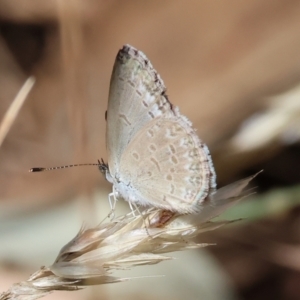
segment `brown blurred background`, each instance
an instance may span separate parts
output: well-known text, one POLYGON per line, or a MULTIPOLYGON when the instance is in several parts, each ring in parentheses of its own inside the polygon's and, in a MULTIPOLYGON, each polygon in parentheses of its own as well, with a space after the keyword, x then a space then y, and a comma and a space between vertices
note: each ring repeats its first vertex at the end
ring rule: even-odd
MULTIPOLYGON (((201 241, 215 242, 219 245, 207 250, 213 262, 211 268, 217 268, 227 285, 228 293, 237 299, 300 299, 300 70, 300 0, 197 1, 159 0, 145 1, 110 1, 80 0, 66 1, 0 0, 0 110, 1 119, 28 76, 34 75, 37 81, 1 148, 0 155, 0 234, 1 290, 8 288, 12 282, 24 279, 41 264, 51 264, 60 248, 75 234, 83 221, 92 220, 96 223, 100 221, 97 214, 98 207, 104 214, 108 212, 107 195, 111 188, 96 168, 87 167, 33 174, 26 172, 29 168, 39 166, 47 167, 77 163, 96 162, 101 158, 106 159, 104 114, 106 109, 110 76, 116 54, 123 44, 129 43, 146 54, 167 85, 169 98, 193 123, 199 135, 208 145, 211 150, 220 186, 264 169, 254 182, 258 192, 251 200, 232 210, 228 217, 248 220, 201 237, 201 241), (63 241, 59 239, 60 232, 70 228, 63 241), (45 260, 41 253, 49 254, 45 260)), ((185 268, 178 267, 181 289, 195 283, 191 289, 197 291, 198 279, 209 278, 208 270, 194 270, 193 274, 185 275, 187 264, 193 269, 198 254, 188 259, 182 258, 185 268)), ((168 279, 161 278, 130 283, 137 299, 153 299, 150 294, 137 293, 135 289, 143 281, 143 285, 151 285, 168 279)), ((191 299, 234 299, 224 295, 198 294, 186 295, 191 299)), ((212 282, 205 287, 213 291, 218 290, 218 283, 212 282)), ((164 299, 175 299, 170 293, 161 291, 164 299)), ((75 293, 64 293, 62 297, 83 297, 75 293)), ((104 293, 106 287, 101 287, 102 299, 113 299, 104 293)), ((85 297, 98 298, 100 294, 86 293, 85 297)), ((162 267, 159 274, 165 274, 170 265, 162 267)), ((114 289, 126 289, 124 283, 114 289)), ((174 273, 167 276, 171 281, 174 273)))

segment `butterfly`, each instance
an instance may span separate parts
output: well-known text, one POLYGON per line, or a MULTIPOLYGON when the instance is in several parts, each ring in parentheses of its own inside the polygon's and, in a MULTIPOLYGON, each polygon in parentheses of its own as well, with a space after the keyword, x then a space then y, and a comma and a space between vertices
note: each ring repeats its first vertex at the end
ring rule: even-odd
POLYGON ((106 132, 106 141, 108 157, 108 164, 100 163, 99 168, 105 175, 106 179, 113 184, 113 191, 111 195, 116 199, 122 198, 132 204, 139 206, 154 207, 180 213, 196 213, 200 211, 207 197, 216 190, 216 175, 208 147, 200 140, 187 117, 180 114, 179 109, 170 102, 166 92, 166 88, 163 81, 146 56, 140 51, 129 45, 125 45, 118 53, 115 61, 111 78, 106 116, 107 125, 106 132))
POLYGON ((113 183, 113 191, 109 196, 112 212, 117 199, 121 198, 128 201, 133 212, 132 206, 145 206, 163 209, 166 213, 162 214, 163 220, 171 218, 173 213, 201 213, 201 218, 205 221, 219 214, 242 198, 251 193, 244 190, 251 180, 262 171, 217 190, 216 189, 216 175, 208 147, 199 139, 188 118, 180 114, 179 109, 169 101, 164 83, 145 55, 140 51, 129 45, 125 45, 117 54, 111 78, 108 105, 106 116, 107 125, 106 132, 106 139, 108 158, 107 164, 102 160, 97 163, 79 164, 46 168, 42 167, 32 168, 28 172, 37 172, 61 169, 78 166, 97 166, 109 182, 113 183))

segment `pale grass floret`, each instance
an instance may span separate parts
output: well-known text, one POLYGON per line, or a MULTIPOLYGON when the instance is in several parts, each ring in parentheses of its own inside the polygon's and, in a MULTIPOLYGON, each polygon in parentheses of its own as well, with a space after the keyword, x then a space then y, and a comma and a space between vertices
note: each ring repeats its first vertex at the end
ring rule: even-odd
POLYGON ((174 215, 168 220, 162 223, 164 211, 153 208, 143 211, 142 215, 133 216, 130 214, 124 215, 106 223, 102 223, 94 228, 81 228, 76 237, 63 247, 53 265, 49 267, 44 267, 35 273, 26 281, 15 284, 6 292, 1 294, 0 299, 37 299, 55 290, 65 290, 69 291, 76 290, 89 285, 111 283, 125 281, 131 278, 120 278, 112 276, 113 270, 127 269, 135 266, 156 264, 162 261, 172 259, 164 253, 208 246, 208 244, 198 244, 193 241, 194 237, 203 232, 215 229, 232 221, 209 221, 248 194, 244 189, 255 175, 218 190, 205 200, 201 212, 197 214, 174 215))
POLYGON ((20 110, 32 88, 35 82, 35 78, 33 77, 29 77, 25 82, 16 96, 9 107, 0 123, 0 146, 1 146, 16 118, 17 117, 20 110))

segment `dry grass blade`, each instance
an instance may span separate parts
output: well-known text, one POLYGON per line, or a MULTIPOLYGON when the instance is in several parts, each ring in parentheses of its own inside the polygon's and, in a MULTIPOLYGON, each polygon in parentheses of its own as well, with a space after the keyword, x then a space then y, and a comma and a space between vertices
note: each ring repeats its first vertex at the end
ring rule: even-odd
POLYGON ((232 221, 209 221, 228 207, 247 195, 243 190, 255 175, 232 184, 219 190, 204 202, 203 210, 197 215, 183 215, 169 214, 167 220, 165 211, 152 208, 144 211, 142 215, 134 216, 130 214, 119 217, 113 221, 102 223, 94 228, 81 228, 76 237, 63 247, 53 265, 47 268, 43 268, 32 275, 27 281, 15 284, 6 292, 0 296, 0 300, 7 299, 37 299, 55 290, 61 290, 72 291, 85 286, 126 281, 130 278, 120 278, 110 275, 115 270, 127 269, 135 266, 156 264, 165 260, 172 259, 164 253, 208 246, 210 244, 198 244, 193 241, 194 237, 203 232, 213 230, 232 221))
POLYGON ((19 112, 19 111, 27 97, 33 86, 35 82, 35 81, 34 77, 29 77, 25 82, 24 84, 13 101, 6 113, 0 125, 0 148, 7 134, 11 127, 19 112))

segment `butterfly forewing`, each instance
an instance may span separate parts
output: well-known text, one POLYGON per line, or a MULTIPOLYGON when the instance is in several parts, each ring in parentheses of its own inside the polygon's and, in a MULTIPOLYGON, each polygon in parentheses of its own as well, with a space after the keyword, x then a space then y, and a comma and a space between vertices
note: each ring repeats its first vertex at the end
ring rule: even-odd
POLYGON ((171 105, 165 94, 165 87, 163 82, 143 53, 129 46, 124 46, 117 55, 111 79, 108 105, 107 116, 107 134, 106 134, 108 154, 108 161, 111 175, 115 174, 119 164, 121 156, 127 146, 137 132, 143 128, 143 126, 153 119, 164 114, 174 114, 171 108, 171 105))

